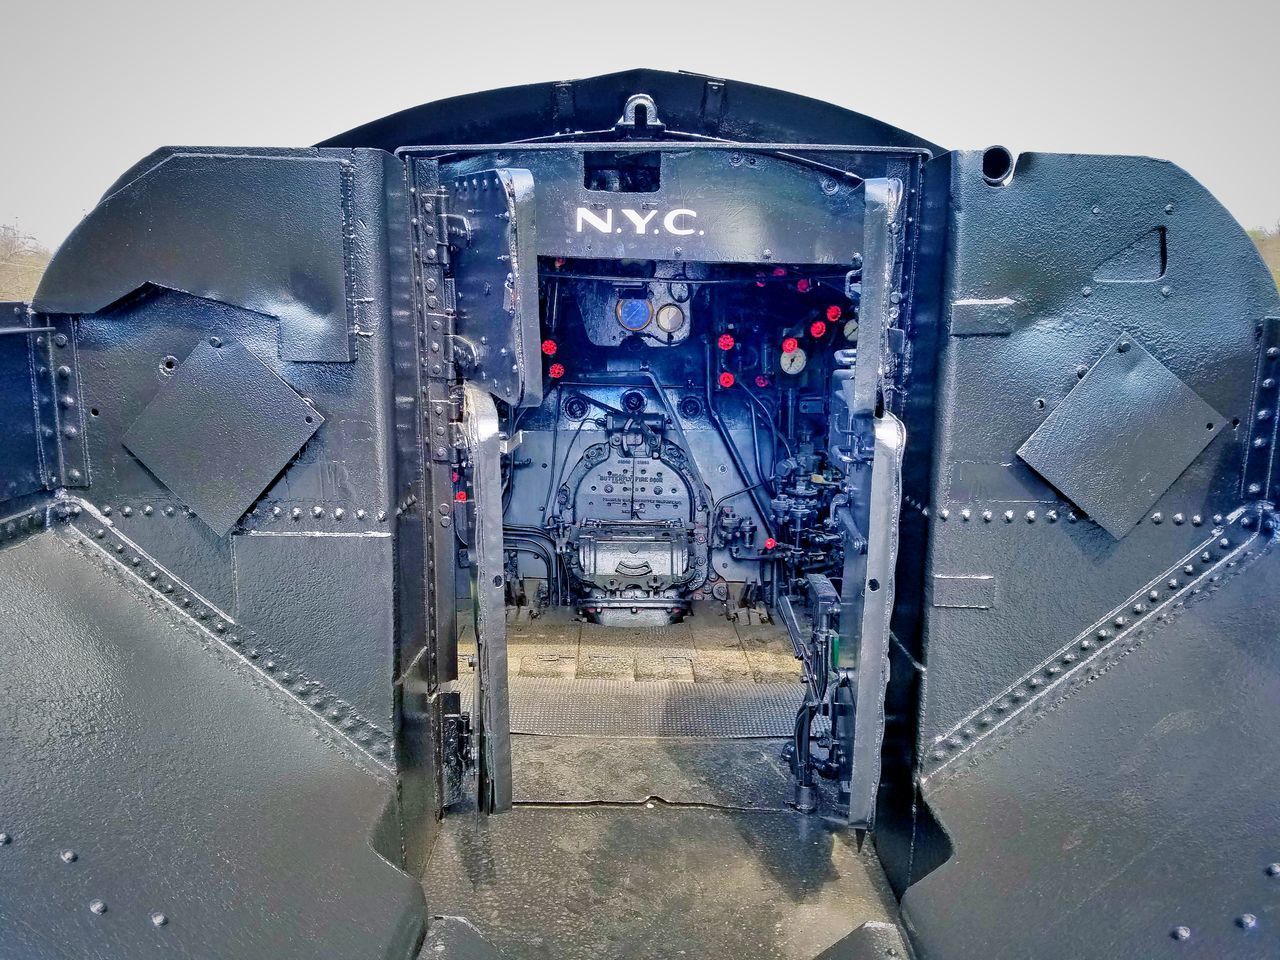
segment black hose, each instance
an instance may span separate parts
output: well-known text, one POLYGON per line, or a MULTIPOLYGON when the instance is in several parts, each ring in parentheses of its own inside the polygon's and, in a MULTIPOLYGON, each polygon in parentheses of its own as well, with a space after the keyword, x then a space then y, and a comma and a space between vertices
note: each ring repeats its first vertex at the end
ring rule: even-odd
POLYGON ((527 545, 519 545, 524 538, 511 537, 504 539, 504 549, 532 554, 542 561, 546 569, 548 584, 552 592, 551 602, 558 606, 561 601, 558 568, 554 555, 545 549, 542 545, 524 541, 527 545))
POLYGON ((740 387, 752 403, 760 408, 764 415, 765 422, 770 428, 775 438, 775 442, 781 445, 786 451, 788 458, 793 457, 793 450, 790 443, 785 436, 779 431, 775 422, 775 414, 744 384, 739 381, 736 385, 740 387))

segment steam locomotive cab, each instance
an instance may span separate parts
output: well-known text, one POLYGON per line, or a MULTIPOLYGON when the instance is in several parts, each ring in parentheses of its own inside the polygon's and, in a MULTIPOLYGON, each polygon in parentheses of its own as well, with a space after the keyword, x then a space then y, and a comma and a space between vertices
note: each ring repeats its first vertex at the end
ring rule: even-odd
POLYGON ((659 625, 683 620, 695 600, 750 607, 755 599, 774 604, 776 584, 839 568, 840 537, 829 521, 842 474, 828 463, 825 440, 831 376, 855 362, 857 338, 857 274, 829 266, 717 265, 556 259, 540 263, 541 349, 547 378, 542 405, 512 418, 522 442, 507 464, 506 528, 523 536, 543 539, 556 558, 549 573, 545 556, 520 548, 519 580, 540 579, 533 605, 567 605, 592 623, 659 625))
POLYGON ((643 71, 466 96, 404 111, 306 149, 164 147, 126 172, 60 248, 31 304, 6 304, 0 339, 0 635, 4 650, 0 894, 9 956, 246 957, 880 957, 1249 955, 1274 929, 1277 819, 1271 773, 1279 700, 1275 453, 1280 404, 1280 299, 1248 237, 1203 187, 1173 165, 1144 158, 945 151, 908 133, 828 104, 717 78, 643 71))
MULTIPOLYGON (((923 151, 729 144, 668 139, 652 98, 636 95, 613 130, 589 141, 514 145, 508 149, 410 148, 421 299, 444 337, 430 347, 451 358, 459 375, 492 397, 501 451, 497 465, 472 449, 456 471, 452 494, 471 526, 484 512, 502 525, 501 553, 483 557, 478 535, 468 542, 475 572, 470 593, 503 582, 503 621, 518 624, 570 617, 605 646, 627 646, 629 655, 693 661, 688 679, 698 679, 700 664, 651 631, 746 621, 771 625, 793 661, 798 706, 787 752, 795 806, 815 810, 817 778, 833 780, 833 811, 866 828, 872 820, 883 704, 904 433, 893 406, 909 370, 905 328, 923 151), (486 504, 476 481, 488 469, 501 504, 486 504), (859 711, 869 759, 853 772, 859 711), (877 497, 890 506, 872 516, 877 497)), ((494 691, 527 666, 496 641, 496 604, 474 654, 480 686, 494 691)), ((582 657, 561 676, 593 676, 582 657)))

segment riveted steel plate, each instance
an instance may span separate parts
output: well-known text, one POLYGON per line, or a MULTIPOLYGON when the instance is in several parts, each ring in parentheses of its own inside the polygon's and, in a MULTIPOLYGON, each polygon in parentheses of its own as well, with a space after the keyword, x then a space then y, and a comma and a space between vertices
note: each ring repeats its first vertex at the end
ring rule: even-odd
POLYGON ((36 417, 33 412, 32 396, 34 336, 21 332, 32 324, 24 304, 0 303, 0 497, 10 499, 39 490, 43 485, 36 417))
MULTIPOLYGON (((790 736, 803 691, 799 683, 764 683, 742 682, 693 683, 678 681, 575 680, 511 676, 511 733, 572 737, 699 737, 728 739, 790 736)), ((470 709, 465 692, 463 709, 470 709)))
POLYGON ((537 406, 542 400, 541 355, 539 351, 538 324, 537 250, 534 238, 533 178, 529 170, 500 168, 454 179, 450 193, 458 220, 449 228, 454 240, 462 243, 456 264, 457 332, 475 351, 475 366, 470 377, 499 399, 517 406, 537 406))
POLYGON ((217 347, 201 341, 125 433, 123 443, 154 475, 179 497, 218 535, 224 536, 322 424, 324 418, 289 385, 241 345, 228 341, 217 347))
POLYGON ((1060 404, 1018 449, 1019 456, 1116 539, 1122 539, 1224 427, 1225 418, 1132 337, 1125 335, 1116 340, 1060 404))
POLYGON ((98 552, 48 531, 0 552, 0 645, 5 667, 0 679, 0 827, 9 841, 0 845, 0 958, 28 960, 87 957, 151 960, 215 957, 225 960, 404 960, 420 937, 425 906, 416 883, 383 858, 398 853, 398 837, 383 838, 374 829, 396 792, 396 783, 355 754, 286 693, 263 683, 241 659, 184 618, 176 621, 131 587, 98 552))
POLYGON ((236 614, 248 637, 262 647, 269 647, 281 670, 292 672, 291 682, 319 683, 330 697, 326 709, 335 709, 334 695, 385 734, 392 729, 394 650, 394 612, 391 605, 394 573, 392 537, 377 533, 328 534, 252 533, 232 537, 236 590, 236 614))

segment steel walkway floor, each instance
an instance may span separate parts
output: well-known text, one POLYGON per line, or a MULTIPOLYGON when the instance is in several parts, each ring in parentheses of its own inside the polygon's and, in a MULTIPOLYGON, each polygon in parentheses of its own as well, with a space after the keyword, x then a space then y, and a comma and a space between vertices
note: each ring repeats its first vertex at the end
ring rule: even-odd
MULTIPOLYGON (((736 682, 699 684, 664 681, 559 680, 516 676, 509 679, 512 733, 547 736, 635 738, 680 737, 723 739, 789 737, 802 696, 801 684, 736 682)), ((474 694, 471 682, 462 682, 464 710, 470 710, 474 694)))
MULTIPOLYGON (((763 621, 758 610, 740 610, 734 622, 717 613, 713 605, 701 605, 682 623, 659 627, 611 627, 579 622, 565 609, 552 609, 530 619, 527 608, 510 611, 506 624, 510 673, 514 677, 631 681, 664 680, 679 682, 796 682, 801 674, 784 625, 763 621)), ((476 648, 471 627, 462 627, 459 643, 460 670, 468 671, 476 648)), ((469 611, 460 618, 460 623, 468 623, 469 611)))

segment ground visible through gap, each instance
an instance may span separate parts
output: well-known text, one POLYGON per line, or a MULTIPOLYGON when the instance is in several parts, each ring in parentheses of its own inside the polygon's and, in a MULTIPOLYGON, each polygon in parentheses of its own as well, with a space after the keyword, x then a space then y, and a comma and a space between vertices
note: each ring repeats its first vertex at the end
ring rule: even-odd
POLYGON ((672 807, 658 803, 621 807, 520 807, 488 818, 470 810, 446 816, 423 880, 431 914, 465 917, 510 960, 672 960, 679 957, 706 958, 809 960, 868 920, 891 921, 896 908, 869 840, 859 852, 853 831, 832 828, 822 820, 790 812, 752 812, 672 807))
MULTIPOLYGON (((762 621, 758 611, 740 611, 737 623, 701 610, 683 624, 649 629, 608 628, 578 622, 561 610, 531 620, 523 610, 507 619, 514 728, 513 747, 515 810, 487 818, 468 808, 447 814, 423 878, 431 914, 464 917, 511 960, 677 960, 682 957, 801 960, 814 957, 868 920, 891 920, 897 909, 869 840, 860 851, 853 832, 786 809, 787 770, 780 754, 800 696, 799 669, 783 626, 762 621)), ((464 632, 459 651, 465 688, 475 637, 464 632)))

